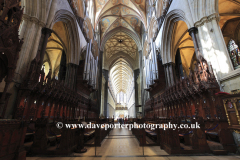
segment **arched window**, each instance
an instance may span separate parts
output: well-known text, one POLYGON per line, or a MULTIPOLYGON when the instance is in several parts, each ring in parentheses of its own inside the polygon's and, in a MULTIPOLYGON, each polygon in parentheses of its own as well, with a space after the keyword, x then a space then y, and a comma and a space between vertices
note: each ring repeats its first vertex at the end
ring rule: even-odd
POLYGON ((234 69, 240 68, 240 53, 238 45, 236 44, 234 40, 231 39, 229 42, 228 47, 228 49, 230 56, 234 69))
POLYGON ((41 68, 42 71, 43 69, 44 74, 44 78, 42 74, 39 75, 39 83, 43 77, 43 80, 45 80, 47 75, 48 75, 50 71, 50 67, 49 62, 44 62, 44 63, 41 68))
POLYGON ((127 103, 127 95, 123 92, 122 91, 118 93, 117 96, 117 103, 119 103, 124 104, 122 103, 127 103))
POLYGON ((50 66, 48 62, 46 62, 42 65, 42 69, 44 69, 45 76, 47 76, 49 72, 50 68, 50 66))

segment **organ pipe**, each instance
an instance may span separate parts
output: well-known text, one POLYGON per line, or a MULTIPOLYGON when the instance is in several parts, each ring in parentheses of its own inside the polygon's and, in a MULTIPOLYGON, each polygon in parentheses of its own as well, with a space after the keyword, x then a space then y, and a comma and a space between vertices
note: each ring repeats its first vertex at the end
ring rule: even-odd
POLYGON ((157 60, 156 47, 156 43, 155 42, 153 43, 154 53, 155 53, 153 57, 154 57, 154 62, 155 60, 154 64, 155 62, 154 66, 155 64, 155 76, 157 80, 158 78, 158 69, 157 60))
POLYGON ((90 73, 89 75, 90 71, 90 66, 91 52, 92 44, 92 40, 90 40, 89 47, 89 51, 88 49, 89 54, 88 57, 87 70, 87 80, 90 80, 90 73))
POLYGON ((154 73, 154 79, 152 80, 156 80, 158 78, 157 75, 158 72, 156 71, 158 70, 157 67, 156 53, 156 49, 155 44, 151 38, 151 45, 152 53, 152 57, 154 66, 153 73, 154 71, 153 75, 154 73))
POLYGON ((92 64, 92 53, 90 56, 90 60, 89 64, 90 62, 89 66, 90 64, 89 75, 89 84, 92 85, 92 67, 93 69, 92 64))
POLYGON ((149 59, 146 59, 146 68, 147 76, 146 74, 147 80, 147 88, 149 88, 149 59))

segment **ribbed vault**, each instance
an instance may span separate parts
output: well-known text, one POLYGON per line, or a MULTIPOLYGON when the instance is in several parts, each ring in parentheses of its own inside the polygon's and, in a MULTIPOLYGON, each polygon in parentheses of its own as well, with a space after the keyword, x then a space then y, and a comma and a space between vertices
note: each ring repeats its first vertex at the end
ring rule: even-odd
POLYGON ((134 59, 136 58, 137 48, 137 46, 134 40, 130 37, 124 33, 123 32, 119 32, 109 39, 105 44, 105 52, 106 56, 108 59, 114 55, 115 54, 121 52, 127 53, 128 54, 134 59))
POLYGON ((53 30, 53 32, 49 38, 48 37, 48 42, 47 44, 43 62, 45 67, 45 72, 46 76, 49 72, 49 70, 50 68, 53 76, 57 76, 59 70, 60 62, 63 51, 63 50, 67 51, 64 42, 67 42, 66 32, 63 27, 64 27, 63 23, 62 22, 58 22, 54 25, 53 30), (59 32, 59 29, 62 29, 61 32, 59 32), (60 33, 60 35, 56 33, 56 32, 60 33))
POLYGON ((141 31, 142 23, 145 28, 146 28, 145 4, 145 0, 95 0, 96 8, 96 10, 95 29, 100 22, 101 38, 102 38, 109 32, 114 29, 118 27, 121 27, 126 28, 130 30, 136 34, 140 36, 141 35, 141 31))
POLYGON ((128 88, 130 88, 131 83, 133 79, 133 71, 130 65, 127 61, 122 58, 120 58, 113 64, 110 70, 110 80, 112 83, 113 91, 117 94, 122 91, 123 93, 127 93, 128 92, 128 88))

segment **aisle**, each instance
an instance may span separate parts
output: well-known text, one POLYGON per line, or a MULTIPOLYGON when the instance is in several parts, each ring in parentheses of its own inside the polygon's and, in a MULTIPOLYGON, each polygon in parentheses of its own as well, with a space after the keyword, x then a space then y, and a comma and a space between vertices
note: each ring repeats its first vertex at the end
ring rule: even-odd
MULTIPOLYGON (((143 147, 140 147, 138 142, 136 138, 132 134, 132 132, 127 129, 120 129, 116 128, 111 131, 109 136, 104 140, 101 147, 97 147, 97 156, 106 157, 126 157, 143 156, 143 147)), ((168 155, 165 151, 161 150, 159 146, 156 146, 152 147, 144 147, 144 154, 146 155, 153 156, 164 155, 168 155)), ((95 148, 93 147, 88 147, 88 152, 85 153, 80 155, 87 156, 91 156, 95 155, 95 148)))

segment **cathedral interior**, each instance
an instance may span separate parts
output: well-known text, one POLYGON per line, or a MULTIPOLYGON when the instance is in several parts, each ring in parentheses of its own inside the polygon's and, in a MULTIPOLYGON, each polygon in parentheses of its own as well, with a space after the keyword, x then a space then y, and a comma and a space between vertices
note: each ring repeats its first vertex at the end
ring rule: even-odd
POLYGON ((240 40, 240 0, 0 0, 0 160, 25 160, 60 159, 64 160, 83 159, 189 159, 193 160, 197 159, 234 160, 240 159, 240 40), (126 128, 108 127, 118 125, 126 128))

